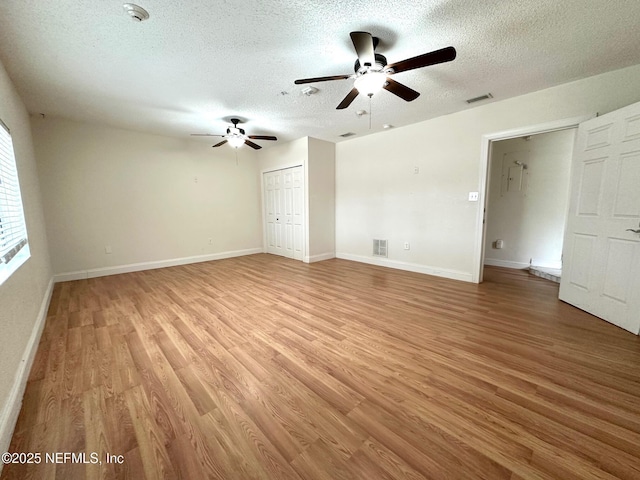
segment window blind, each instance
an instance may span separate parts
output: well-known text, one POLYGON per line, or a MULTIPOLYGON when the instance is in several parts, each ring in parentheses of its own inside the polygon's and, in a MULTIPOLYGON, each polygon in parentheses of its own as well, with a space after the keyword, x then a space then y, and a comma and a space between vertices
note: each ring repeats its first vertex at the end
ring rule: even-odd
POLYGON ((11 135, 9 130, 4 123, 0 120, 0 264, 8 264, 13 258, 27 243, 27 236, 20 190, 11 135))

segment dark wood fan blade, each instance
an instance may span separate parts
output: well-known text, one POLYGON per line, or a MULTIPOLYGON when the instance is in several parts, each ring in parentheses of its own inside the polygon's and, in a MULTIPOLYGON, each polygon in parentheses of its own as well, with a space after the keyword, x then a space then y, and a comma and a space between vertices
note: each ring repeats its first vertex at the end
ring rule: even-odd
POLYGON ((254 149, 261 149, 262 147, 249 140, 245 140, 245 144, 249 146, 254 149))
POLYGON ((208 134, 191 134, 191 136, 207 136, 218 137, 222 137, 225 135, 208 134))
POLYGON ((456 51, 454 47, 450 46, 442 49, 421 55, 401 61, 386 66, 392 69, 397 73, 414 69, 451 61, 456 58, 456 51))
POLYGON ((387 82, 383 88, 388 91, 398 96, 404 100, 408 102, 415 100, 420 94, 420 93, 390 78, 387 78, 387 82))
POLYGON ((374 42, 371 34, 366 32, 351 32, 350 35, 361 66, 373 66, 375 62, 374 42))
POLYGON ((218 147, 228 142, 227 141, 226 139, 222 141, 217 144, 212 146, 213 148, 218 147))
POLYGON ((348 107, 358 95, 359 94, 358 90, 354 87, 336 108, 337 109, 344 109, 348 107))
POLYGON ((251 139, 266 140, 270 140, 274 141, 278 139, 274 136, 255 135, 250 135, 247 137, 251 139))
POLYGON ((298 85, 303 84, 319 82, 336 80, 340 80, 347 79, 351 77, 351 75, 339 75, 335 76, 320 77, 303 79, 295 80, 294 83, 298 85))

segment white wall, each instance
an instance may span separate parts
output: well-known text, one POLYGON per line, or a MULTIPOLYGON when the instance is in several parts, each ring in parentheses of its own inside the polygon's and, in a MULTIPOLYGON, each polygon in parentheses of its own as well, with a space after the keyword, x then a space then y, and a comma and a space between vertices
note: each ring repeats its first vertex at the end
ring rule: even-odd
POLYGON ((531 258, 533 265, 561 269, 562 246, 569 191, 569 177, 575 133, 575 128, 521 138, 493 142, 490 166, 490 176, 486 219, 485 264, 517 268, 527 267, 531 258), (526 163, 527 168, 522 170, 522 190, 507 187, 508 167, 519 168, 513 163, 515 158, 526 163), (504 243, 503 249, 495 249, 494 241, 501 238, 504 243))
POLYGON ((10 129, 14 148, 30 247, 31 256, 0 288, 0 453, 7 450, 20 407, 24 385, 44 321, 52 284, 52 274, 46 236, 35 160, 28 114, 2 64, 0 64, 0 118, 10 129))
MULTIPOLYGON (((210 143, 140 133, 109 127, 55 118, 32 117, 32 124, 54 274, 92 271, 115 273, 123 265, 140 264, 162 266, 170 259, 206 260, 234 254, 261 251, 260 189, 257 158, 253 150, 247 148, 239 149, 237 165, 234 150, 225 146, 213 150, 210 143), (105 246, 111 246, 112 254, 105 254, 105 246)), ((58 278, 79 278, 73 274, 58 278)))
POLYGON ((336 144, 336 248, 338 257, 374 263, 471 281, 475 270, 474 253, 481 232, 477 231, 481 213, 481 202, 468 202, 468 192, 479 190, 481 182, 480 167, 482 136, 511 129, 550 122, 555 120, 611 111, 640 100, 640 66, 635 66, 502 101, 489 104, 405 127, 343 142, 336 144), (373 238, 389 239, 389 259, 383 262, 371 256, 373 238), (411 242, 411 250, 402 250, 403 241, 411 242), (418 174, 413 173, 416 166, 420 169, 418 174))

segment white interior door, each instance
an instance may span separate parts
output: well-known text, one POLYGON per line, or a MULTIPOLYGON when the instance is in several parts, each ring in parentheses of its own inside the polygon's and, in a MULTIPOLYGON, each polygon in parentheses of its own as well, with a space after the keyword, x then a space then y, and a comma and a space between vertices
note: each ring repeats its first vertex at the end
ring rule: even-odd
POLYGON ((580 124, 576 140, 571 175, 571 196, 563 249, 563 271, 560 288, 560 299, 638 335, 640 328, 640 234, 630 230, 640 230, 640 102, 580 124))
POLYGON ((299 260, 303 260, 304 222, 304 179, 302 165, 286 169, 264 173, 265 213, 265 223, 267 246, 267 252, 299 260))
POLYGON ((304 225, 304 178, 302 166, 292 168, 292 212, 293 234, 293 258, 299 260, 303 259, 304 225))
POLYGON ((284 238, 285 257, 294 258, 294 250, 293 217, 293 204, 294 200, 293 195, 293 169, 291 168, 282 171, 283 187, 283 200, 284 238))
POLYGON ((280 170, 275 172, 268 172, 264 174, 265 212, 267 251, 269 253, 280 255, 284 255, 282 211, 282 191, 281 184, 282 178, 280 170))

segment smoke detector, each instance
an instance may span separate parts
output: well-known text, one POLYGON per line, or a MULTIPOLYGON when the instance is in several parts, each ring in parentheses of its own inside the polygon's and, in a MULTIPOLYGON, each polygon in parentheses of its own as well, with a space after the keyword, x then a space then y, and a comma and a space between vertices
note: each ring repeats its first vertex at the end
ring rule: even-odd
POLYGON ((312 86, 310 86, 301 90, 301 93, 307 96, 310 96, 318 92, 319 90, 316 88, 312 86))
POLYGON ((137 5, 129 3, 123 4, 123 8, 128 15, 136 22, 141 22, 149 18, 149 13, 143 8, 137 5))

